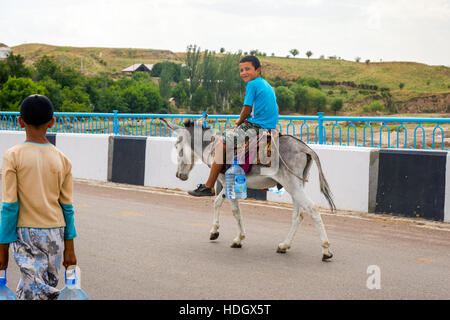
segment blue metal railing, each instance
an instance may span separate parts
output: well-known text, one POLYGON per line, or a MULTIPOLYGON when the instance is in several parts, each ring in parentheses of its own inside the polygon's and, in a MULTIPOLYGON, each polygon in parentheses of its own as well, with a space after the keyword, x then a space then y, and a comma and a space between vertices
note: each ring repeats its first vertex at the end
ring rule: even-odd
MULTIPOLYGON (((325 116, 320 111, 317 116, 279 116, 278 129, 283 133, 293 135, 307 143, 364 147, 394 148, 431 149, 449 150, 450 140, 444 138, 450 138, 450 118, 414 118, 392 117, 341 117, 325 116)), ((101 134, 152 136, 172 136, 173 132, 158 118, 163 118, 181 126, 184 120, 189 119, 193 120, 202 117, 202 115, 188 114, 126 114, 115 111, 111 113, 55 113, 56 122, 51 131, 56 132, 101 134)), ((223 131, 233 126, 230 120, 238 119, 239 115, 208 115, 208 121, 212 129, 216 131, 223 131)), ((17 118, 20 112, 0 112, 0 130, 21 130, 17 118)))

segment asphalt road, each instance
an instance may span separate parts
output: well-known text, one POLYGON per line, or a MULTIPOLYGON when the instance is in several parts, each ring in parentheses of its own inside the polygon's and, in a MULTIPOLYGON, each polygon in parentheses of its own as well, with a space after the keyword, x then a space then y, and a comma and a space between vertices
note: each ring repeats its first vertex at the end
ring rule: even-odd
MULTIPOLYGON (((78 236, 75 242, 78 264, 81 269, 81 285, 91 299, 234 299, 450 299, 450 223, 430 223, 423 220, 393 219, 386 216, 339 212, 335 216, 323 211, 323 218, 334 255, 330 262, 322 262, 320 240, 310 217, 306 216, 296 235, 291 249, 285 254, 276 253, 277 244, 282 241, 290 228, 291 210, 288 205, 276 205, 260 201, 242 202, 241 206, 247 237, 242 248, 234 249, 230 245, 238 230, 229 205, 226 201, 221 212, 219 240, 209 241, 209 235, 212 219, 213 198, 196 198, 188 196, 185 192, 90 181, 75 181, 74 198, 78 236), (379 288, 369 289, 366 282, 378 275, 379 279, 379 288)), ((8 270, 8 285, 14 289, 19 279, 18 269, 11 255, 8 270)), ((64 274, 62 269, 59 287, 63 287, 64 274)))

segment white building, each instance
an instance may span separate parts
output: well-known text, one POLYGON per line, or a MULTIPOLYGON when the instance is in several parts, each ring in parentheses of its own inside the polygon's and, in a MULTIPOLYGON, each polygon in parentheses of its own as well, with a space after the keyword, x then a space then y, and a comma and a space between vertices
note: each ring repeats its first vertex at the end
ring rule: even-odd
POLYGON ((145 64, 139 63, 141 64, 134 64, 122 70, 122 72, 127 73, 142 72, 146 72, 150 73, 152 69, 153 65, 154 64, 145 64))
POLYGON ((0 43, 0 59, 5 59, 10 55, 11 51, 11 49, 9 47, 2 43, 0 43))

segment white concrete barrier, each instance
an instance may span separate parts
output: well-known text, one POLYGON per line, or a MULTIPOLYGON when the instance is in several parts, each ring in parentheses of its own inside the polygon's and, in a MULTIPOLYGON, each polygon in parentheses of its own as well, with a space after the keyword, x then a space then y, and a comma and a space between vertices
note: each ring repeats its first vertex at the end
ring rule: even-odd
MULTIPOLYGON (((379 180, 381 176, 381 151, 377 148, 368 148, 344 146, 332 146, 311 144, 310 146, 319 156, 324 174, 330 186, 337 209, 365 212, 375 212, 375 204, 381 183, 379 180)), ((111 181, 108 173, 112 167, 113 151, 112 153, 111 135, 89 134, 57 133, 55 145, 72 161, 73 167, 72 173, 75 178, 91 179, 102 181, 111 181)), ((141 148, 145 147, 144 186, 178 189, 187 191, 195 188, 197 184, 206 182, 209 172, 209 168, 199 160, 191 172, 187 181, 181 181, 175 176, 177 168, 177 156, 174 146, 176 138, 166 137, 147 137, 141 148)), ((329 208, 326 198, 321 194, 316 164, 314 162, 310 169, 309 181, 306 185, 306 193, 317 206, 329 208)), ((444 217, 440 216, 438 220, 450 222, 450 153, 441 154, 445 159, 445 164, 440 169, 445 176, 445 190, 441 190, 440 197, 445 197, 444 208, 444 217)), ((11 147, 25 141, 25 133, 18 131, 8 131, 0 130, 0 167, 4 152, 11 147)), ((286 192, 281 195, 271 192, 267 192, 267 201, 291 203, 291 196, 286 192)), ((418 157, 425 152, 420 150, 418 157)))
POLYGON ((0 168, 1 168, 3 160, 3 156, 6 151, 13 146, 24 142, 26 138, 25 132, 23 131, 16 131, 0 130, 0 168))
MULTIPOLYGON (((371 153, 379 151, 374 148, 368 148, 345 146, 332 146, 311 144, 310 147, 316 152, 319 157, 323 172, 332 192, 335 204, 337 209, 367 212, 369 211, 369 202, 371 157, 371 153)), ((321 207, 329 208, 328 203, 320 190, 318 171, 315 161, 310 169, 309 177, 305 187, 306 193, 315 204, 321 207)), ((267 200, 276 202, 293 203, 290 195, 286 192, 281 195, 268 191, 267 200)))
POLYGON ((108 176, 109 134, 86 134, 64 133, 58 133, 56 137, 56 147, 64 153, 72 162, 72 174, 74 178, 91 179, 101 181, 108 181, 108 176))
POLYGON ((182 181, 175 176, 177 169, 177 157, 174 146, 177 138, 171 137, 147 137, 146 156, 146 163, 144 185, 148 186, 166 188, 172 188, 184 190, 196 189, 197 184, 205 182, 209 174, 209 167, 200 161, 197 162, 189 175, 189 179, 185 181, 182 181))

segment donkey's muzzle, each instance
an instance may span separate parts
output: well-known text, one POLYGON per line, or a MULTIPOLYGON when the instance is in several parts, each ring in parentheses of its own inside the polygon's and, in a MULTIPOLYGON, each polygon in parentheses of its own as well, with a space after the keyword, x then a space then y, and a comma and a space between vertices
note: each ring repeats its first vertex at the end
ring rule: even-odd
POLYGON ((182 174, 178 173, 177 172, 176 177, 183 181, 186 181, 188 179, 188 175, 186 174, 182 174))

